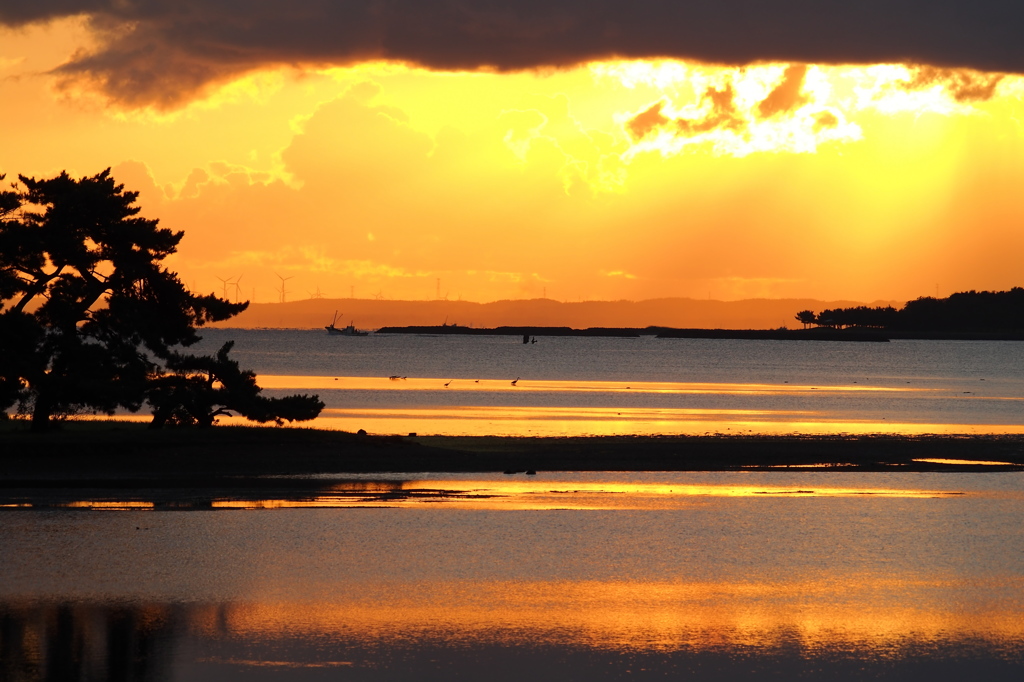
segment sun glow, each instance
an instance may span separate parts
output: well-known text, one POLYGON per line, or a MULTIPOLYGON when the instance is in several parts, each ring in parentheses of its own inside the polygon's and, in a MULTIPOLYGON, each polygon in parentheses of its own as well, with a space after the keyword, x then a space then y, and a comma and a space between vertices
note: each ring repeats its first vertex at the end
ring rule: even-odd
POLYGON ((139 192, 143 214, 189 234, 172 265, 197 291, 218 291, 219 278, 245 276, 244 298, 279 302, 277 274, 293 278, 283 296, 292 301, 318 290, 327 297, 421 300, 435 297, 438 278, 453 298, 475 301, 524 298, 632 300, 678 296, 721 299, 814 297, 865 301, 911 299, 942 283, 943 291, 1010 288, 1022 270, 1024 203, 1012 189, 1024 181, 1021 77, 902 64, 856 66, 780 63, 730 67, 678 61, 605 61, 545 72, 445 72, 380 61, 333 67, 296 65, 257 69, 199 91, 192 99, 169 106, 104 102, 85 82, 65 83, 53 72, 77 49, 91 51, 97 38, 77 19, 4 31, 0 49, 0 99, 20 105, 0 108, 0 130, 13 131, 0 145, 0 172, 41 176, 65 170, 82 176, 113 165, 115 178, 139 192))
MULTIPOLYGON (((624 64, 595 64, 590 67, 598 78, 616 79, 625 87, 635 89, 643 85, 661 92, 662 98, 638 111, 616 113, 614 117, 627 131, 634 142, 625 155, 626 159, 645 151, 675 156, 689 149, 710 149, 712 153, 739 156, 762 152, 813 153, 824 144, 857 142, 863 138, 863 128, 856 122, 860 113, 871 109, 888 115, 905 114, 968 115, 982 113, 976 105, 995 96, 997 87, 1006 80, 1006 76, 898 65, 864 67, 770 64, 739 68, 726 68, 674 62, 635 62, 624 64)), ((1008 89, 1019 87, 1019 77, 1007 81, 1008 89)))

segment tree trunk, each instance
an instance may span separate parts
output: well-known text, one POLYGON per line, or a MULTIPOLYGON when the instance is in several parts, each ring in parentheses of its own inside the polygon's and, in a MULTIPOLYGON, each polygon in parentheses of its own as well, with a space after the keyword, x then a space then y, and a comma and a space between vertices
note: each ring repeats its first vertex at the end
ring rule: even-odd
POLYGON ((37 432, 41 432, 50 430, 52 426, 51 418, 52 412, 52 403, 41 393, 37 392, 33 408, 31 423, 31 430, 37 432))
POLYGON ((165 408, 161 409, 155 409, 153 413, 153 418, 148 427, 151 429, 161 429, 165 424, 171 413, 171 410, 165 408))

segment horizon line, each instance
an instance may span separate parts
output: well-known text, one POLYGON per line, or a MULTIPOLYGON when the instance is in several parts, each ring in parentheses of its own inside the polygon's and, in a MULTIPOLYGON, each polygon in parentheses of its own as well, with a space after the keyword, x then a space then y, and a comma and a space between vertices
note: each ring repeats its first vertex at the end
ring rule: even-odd
MULTIPOLYGON (((252 305, 291 305, 316 301, 329 302, 370 302, 374 303, 461 304, 487 305, 499 303, 515 303, 548 302, 563 305, 574 305, 600 303, 626 303, 633 304, 673 300, 714 303, 739 303, 757 301, 806 301, 866 303, 862 300, 853 298, 836 298, 828 299, 809 296, 799 297, 755 297, 736 299, 698 298, 687 296, 669 296, 641 299, 585 299, 574 301, 541 297, 533 298, 509 298, 486 301, 478 301, 466 299, 452 299, 436 298, 430 299, 392 298, 328 297, 324 296, 317 298, 307 298, 284 302, 276 301, 246 301, 252 305)), ((892 298, 875 298, 869 303, 887 303, 906 302, 914 299, 892 298)))

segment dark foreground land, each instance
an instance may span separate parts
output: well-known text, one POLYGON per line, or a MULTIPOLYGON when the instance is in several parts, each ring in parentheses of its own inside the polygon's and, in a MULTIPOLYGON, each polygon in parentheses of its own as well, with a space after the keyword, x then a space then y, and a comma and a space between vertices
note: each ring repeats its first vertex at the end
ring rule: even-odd
POLYGON ((102 477, 195 478, 326 473, 415 472, 502 472, 508 470, 587 471, 715 471, 809 465, 873 471, 1024 470, 1024 435, 920 436, 871 435, 867 436, 646 436, 546 438, 515 437, 375 436, 313 429, 248 427, 149 430, 142 424, 122 422, 88 422, 67 424, 60 430, 43 434, 31 433, 21 424, 0 424, 0 486, 28 479, 75 480, 102 477), (914 461, 923 458, 965 460, 963 464, 940 464, 914 461), (972 461, 1005 462, 1002 466, 967 463, 972 461))
POLYGON ((561 438, 372 436, 311 429, 243 427, 152 431, 137 423, 90 422, 65 425, 62 430, 43 434, 30 433, 20 424, 0 424, 0 509, 87 507, 103 504, 124 505, 144 501, 154 509, 210 509, 223 500, 271 500, 312 501, 355 496, 384 506, 400 499, 424 495, 453 498, 466 491, 408 488, 390 478, 373 479, 373 473, 408 473, 410 481, 428 473, 463 472, 520 474, 549 471, 695 471, 782 470, 791 466, 815 466, 827 471, 1024 471, 1024 436, 697 436, 561 438), (371 473, 365 482, 344 482, 314 474, 371 473), (914 461, 925 459, 961 460, 955 463, 914 461), (367 499, 365 488, 377 491, 367 499))

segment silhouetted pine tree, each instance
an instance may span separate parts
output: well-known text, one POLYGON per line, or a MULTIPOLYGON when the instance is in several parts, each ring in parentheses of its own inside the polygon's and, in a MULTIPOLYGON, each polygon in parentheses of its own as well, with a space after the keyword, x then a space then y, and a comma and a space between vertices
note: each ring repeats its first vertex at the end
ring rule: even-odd
MULTIPOLYGON (((108 170, 76 180, 64 173, 44 181, 20 175, 21 184, 0 193, 0 410, 20 402, 32 411, 32 429, 48 429, 54 417, 81 410, 111 414, 117 409, 140 410, 152 384, 166 374, 162 362, 178 357, 171 347, 186 347, 199 340, 196 329, 208 322, 227 319, 245 309, 249 303, 231 303, 213 295, 197 296, 186 290, 176 274, 162 266, 163 259, 175 252, 183 234, 158 227, 158 221, 138 217, 137 192, 125 191, 124 186, 115 183, 108 170)), ((320 410, 312 403, 304 404, 309 408, 305 413, 287 406, 293 418, 312 419, 320 410)), ((258 420, 267 421, 267 404, 257 401, 251 404, 258 420)))
MULTIPOLYGON (((956 293, 947 298, 922 297, 909 302, 900 311, 890 307, 869 308, 865 306, 825 310, 816 316, 816 324, 836 328, 874 328, 898 331, 933 332, 1024 332, 1024 288, 1016 287, 1010 290, 998 292, 972 291, 956 293)), ((804 316, 812 311, 801 311, 797 317, 804 316)))

